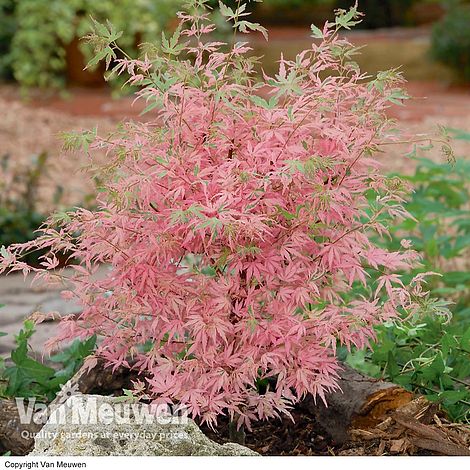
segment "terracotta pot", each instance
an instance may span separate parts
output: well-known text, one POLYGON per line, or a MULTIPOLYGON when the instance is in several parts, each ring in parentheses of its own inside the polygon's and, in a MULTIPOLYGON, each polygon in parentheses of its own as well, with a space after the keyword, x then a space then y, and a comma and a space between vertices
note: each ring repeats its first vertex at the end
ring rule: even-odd
POLYGON ((96 68, 92 70, 85 70, 86 62, 85 58, 79 47, 79 38, 74 38, 71 43, 65 46, 66 54, 66 75, 67 83, 75 85, 90 87, 99 87, 105 85, 104 75, 105 67, 103 63, 98 64, 96 68))
POLYGON ((438 4, 421 3, 417 3, 410 8, 409 15, 411 22, 415 25, 424 25, 432 23, 439 20, 445 13, 445 10, 442 5, 438 4))

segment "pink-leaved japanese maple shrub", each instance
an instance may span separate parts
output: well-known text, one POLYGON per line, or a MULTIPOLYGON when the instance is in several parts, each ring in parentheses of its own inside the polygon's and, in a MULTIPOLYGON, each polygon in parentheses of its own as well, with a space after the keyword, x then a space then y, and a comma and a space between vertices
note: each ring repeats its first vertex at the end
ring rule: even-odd
POLYGON ((95 62, 104 58, 115 74, 128 73, 130 83, 141 88, 135 95, 148 103, 145 122, 128 122, 103 139, 89 131, 67 136, 66 146, 83 145, 88 153, 105 149, 108 161, 96 170, 102 183, 95 210, 82 209, 52 217, 36 241, 2 248, 0 270, 34 272, 40 280, 70 284, 63 296, 81 302, 83 314, 63 318, 59 336, 49 344, 97 334, 101 339, 89 368, 101 357, 111 367, 131 365, 145 376, 145 395, 155 401, 185 405, 193 416, 211 424, 224 412, 240 425, 288 412, 289 406, 309 393, 322 399, 337 386, 339 366, 335 353, 337 345, 366 347, 376 324, 422 310, 421 277, 405 287, 396 273, 416 261, 416 254, 405 243, 401 252, 389 252, 372 244, 368 233, 388 234, 380 216, 387 212, 399 218, 408 216, 401 206, 402 185, 378 172, 382 146, 398 140, 385 114, 388 107, 406 98, 399 87, 403 79, 396 72, 383 72, 373 79, 363 74, 352 60, 354 48, 337 33, 343 27, 350 28, 359 20, 356 8, 341 12, 321 30, 312 26, 312 45, 290 61, 280 56, 279 71, 273 78, 259 71, 247 42, 238 42, 240 34, 255 29, 266 35, 263 27, 246 21, 244 4, 235 11, 221 4, 221 11, 234 26, 234 40, 229 45, 214 40, 204 0, 192 0, 187 12, 178 13, 180 24, 173 36, 154 46, 145 45, 140 61, 129 58, 113 43, 119 35, 111 26, 97 24, 88 38, 97 51, 95 62), (368 268, 381 271, 378 285, 368 287, 369 297, 350 298, 353 282, 366 285, 368 268), (20 256, 35 248, 49 248, 40 268, 25 265, 20 256), (66 251, 78 263, 71 268, 74 274, 58 269, 57 253, 66 251), (365 195, 371 187, 380 195, 371 207, 365 195), (102 264, 109 266, 104 276, 94 275, 102 264), (260 380, 270 385, 259 390, 260 380))

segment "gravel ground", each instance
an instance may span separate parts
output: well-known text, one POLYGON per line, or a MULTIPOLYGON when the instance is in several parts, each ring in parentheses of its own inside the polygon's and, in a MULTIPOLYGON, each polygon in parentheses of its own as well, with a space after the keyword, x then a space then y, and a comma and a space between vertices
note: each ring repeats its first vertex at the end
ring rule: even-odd
MULTIPOLYGON (((66 205, 79 204, 93 189, 92 185, 83 176, 80 169, 86 162, 86 157, 79 154, 64 154, 61 149, 61 142, 58 134, 63 131, 92 128, 97 125, 100 131, 105 132, 112 129, 115 123, 108 117, 92 117, 73 116, 59 111, 39 108, 28 105, 20 101, 11 101, 0 97, 0 113, 2 117, 0 121, 0 157, 8 154, 10 158, 10 167, 17 170, 31 164, 31 160, 39 153, 46 151, 48 155, 47 172, 40 184, 40 206, 49 209, 51 205, 51 200, 57 185, 62 185, 64 192, 62 203, 66 205)), ((11 177, 11 171, 2 174, 0 168, 0 177, 5 178, 11 177)))

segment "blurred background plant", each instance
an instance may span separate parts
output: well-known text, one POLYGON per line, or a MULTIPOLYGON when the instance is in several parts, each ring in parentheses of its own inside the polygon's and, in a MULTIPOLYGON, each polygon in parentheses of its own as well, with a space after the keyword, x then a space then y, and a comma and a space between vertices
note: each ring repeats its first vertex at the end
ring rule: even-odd
MULTIPOLYGON (((50 168, 48 152, 44 152, 32 156, 23 164, 19 164, 8 153, 0 157, 0 247, 16 243, 21 243, 32 240, 38 236, 38 230, 50 214, 50 208, 54 208, 56 218, 64 217, 71 204, 63 205, 62 200, 64 190, 63 186, 51 180, 49 173, 50 168)), ((94 180, 95 188, 94 192, 85 194, 82 200, 76 202, 82 207, 92 207, 95 202, 96 190, 100 183, 98 177, 94 180)), ((39 264, 43 251, 35 251, 30 253, 26 253, 24 259, 28 263, 34 265, 39 264)), ((60 263, 69 263, 65 253, 61 253, 60 263)))
MULTIPOLYGON (((31 240, 36 236, 35 232, 45 220, 48 215, 39 209, 39 189, 47 175, 47 165, 48 155, 45 151, 37 155, 32 156, 26 165, 19 165, 7 154, 0 157, 0 246, 7 246, 13 243, 19 243, 31 240)), ((54 206, 59 206, 63 188, 58 185, 52 197, 54 206)), ((27 262, 37 263, 40 253, 26 255, 27 262)))
POLYGON ((440 21, 434 25, 432 35, 431 52, 433 57, 437 60, 451 67, 455 70, 457 77, 464 81, 470 81, 470 4, 457 3, 453 5, 449 5, 449 9, 445 17, 440 21))
MULTIPOLYGON (((359 0, 359 8, 365 15, 360 28, 370 29, 400 26, 414 26, 434 21, 438 19, 453 0, 359 0)), ((328 19, 332 19, 333 11, 336 8, 348 9, 355 4, 357 0, 265 0, 254 5, 255 15, 266 24, 298 24, 306 25, 312 22, 321 23, 328 19)))
MULTIPOLYGON (((441 17, 445 9, 447 1, 437 0, 383 0, 379 1, 373 0, 359 0, 360 8, 365 14, 361 27, 368 29, 383 28, 399 26, 414 26, 435 21, 441 17)), ((337 0, 336 7, 347 9, 356 2, 353 0, 337 0)))
MULTIPOLYGON (((90 16, 102 21, 108 20, 124 33, 119 40, 119 45, 128 52, 132 53, 141 41, 155 41, 179 8, 181 0, 99 0, 0 0, 1 33, 2 75, 8 77, 11 73, 19 83, 26 87, 62 87, 67 80, 83 79, 82 70, 85 64, 91 56, 91 51, 77 40, 88 33, 90 29, 90 16)), ((102 70, 98 70, 96 74, 89 74, 87 79, 91 83, 102 83, 102 70)))
POLYGON ((15 0, 0 0, 0 79, 12 79, 13 75, 10 52, 11 48, 11 44, 15 33, 16 27, 15 6, 15 0))
MULTIPOLYGON (((185 0, 0 0, 0 78, 4 80, 16 80, 25 90, 33 87, 62 89, 67 83, 101 87, 104 83, 102 67, 83 71, 92 54, 87 45, 78 39, 91 31, 91 16, 102 22, 107 19, 123 34, 118 41, 120 47, 131 55, 135 54, 140 43, 158 41, 161 31, 175 27, 172 19, 185 0)), ((470 75, 469 56, 469 37, 467 0, 359 0, 360 10, 366 13, 359 28, 368 29, 410 26, 429 24, 438 20, 447 12, 446 16, 436 24, 433 35, 432 56, 447 65, 461 69, 460 76, 468 80, 470 75)), ((333 17, 334 8, 349 8, 356 0, 265 0, 261 2, 252 1, 249 6, 254 12, 256 21, 267 25, 286 26, 307 26, 313 23, 320 24, 333 17)), ((214 21, 219 25, 224 22, 218 12, 218 0, 207 0, 214 9, 214 21)), ((236 0, 231 0, 228 4, 236 5, 236 0)), ((116 89, 120 83, 113 81, 116 89)))
MULTIPOLYGON (((418 315, 399 325, 391 321, 377 328, 377 339, 369 351, 341 351, 342 358, 352 366, 368 375, 384 378, 425 395, 428 399, 440 402, 453 419, 470 422, 470 161, 461 158, 453 165, 449 163, 436 163, 427 159, 417 159, 418 166, 413 176, 396 175, 398 185, 402 180, 410 183, 414 190, 405 207, 414 218, 400 222, 383 220, 394 225, 391 239, 382 239, 381 243, 388 249, 396 249, 405 238, 422 257, 422 265, 409 273, 402 273, 401 280, 406 285, 414 276, 427 272, 438 273, 430 279, 427 285, 430 293, 424 302, 432 302, 431 298, 439 298, 434 307, 435 315, 423 317, 418 315)), ((360 295, 366 290, 376 289, 380 273, 371 268, 366 288, 357 284, 355 295, 360 295)), ((470 134, 462 131, 449 131, 458 139, 470 141, 470 134)), ((371 191, 370 202, 372 207, 377 194, 371 191)), ((413 151, 410 158, 416 158, 413 151)))

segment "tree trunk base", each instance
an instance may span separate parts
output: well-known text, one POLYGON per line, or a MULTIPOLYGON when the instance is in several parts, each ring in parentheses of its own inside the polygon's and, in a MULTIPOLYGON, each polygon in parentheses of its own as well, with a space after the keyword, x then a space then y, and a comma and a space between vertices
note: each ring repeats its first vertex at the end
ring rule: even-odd
POLYGON ((303 402, 306 409, 314 415, 317 421, 327 435, 331 437, 338 444, 344 443, 349 437, 349 431, 356 428, 367 429, 379 424, 383 418, 391 412, 400 408, 413 400, 413 394, 397 385, 364 376, 347 365, 343 365, 343 369, 340 373, 339 385, 341 390, 330 394, 326 397, 327 405, 320 401, 316 401, 310 396, 303 402))
POLYGON ((42 426, 33 423, 29 424, 22 424, 20 418, 15 400, 6 400, 0 399, 0 456, 9 451, 13 455, 24 455, 30 452, 34 444, 34 434, 38 432, 42 426))

